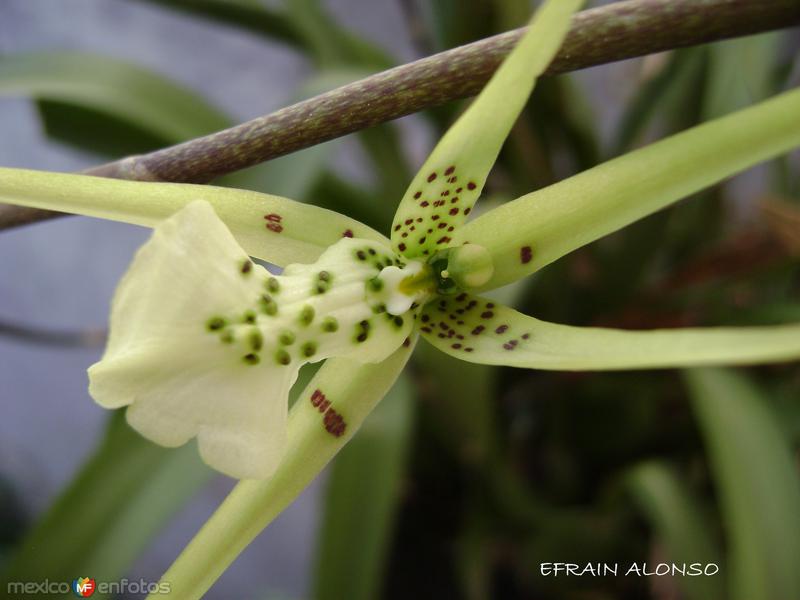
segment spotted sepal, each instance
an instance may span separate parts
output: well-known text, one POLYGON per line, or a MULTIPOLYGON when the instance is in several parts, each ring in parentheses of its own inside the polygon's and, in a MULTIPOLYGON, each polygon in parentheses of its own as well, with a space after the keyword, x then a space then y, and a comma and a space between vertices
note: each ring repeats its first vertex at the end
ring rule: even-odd
POLYGON ((415 270, 378 242, 343 238, 310 265, 291 265, 278 277, 252 262, 208 203, 197 200, 157 227, 150 241, 142 247, 119 286, 112 305, 110 336, 104 358, 89 369, 90 393, 101 405, 112 408, 128 405, 128 422, 145 436, 162 445, 177 446, 196 436, 201 454, 209 465, 237 478, 267 477, 280 461, 285 445, 288 392, 301 365, 337 355, 363 362, 380 362, 403 344, 412 329, 415 310, 391 315, 387 305, 408 309, 414 302, 396 289, 397 270, 415 270))
POLYGON ((528 30, 480 94, 442 138, 411 183, 396 212, 391 234, 393 249, 409 258, 432 256, 437 250, 447 247, 454 233, 470 214, 504 142, 530 94, 537 78, 549 64, 567 32, 574 11, 582 4, 582 0, 548 0, 534 16, 528 30))
POLYGON ((608 370, 691 367, 705 365, 748 364, 800 359, 800 324, 763 327, 733 328, 704 328, 639 331, 567 326, 539 320, 487 299, 465 294, 435 300, 426 306, 420 318, 420 330, 425 339, 444 352, 470 362, 549 370, 608 370))

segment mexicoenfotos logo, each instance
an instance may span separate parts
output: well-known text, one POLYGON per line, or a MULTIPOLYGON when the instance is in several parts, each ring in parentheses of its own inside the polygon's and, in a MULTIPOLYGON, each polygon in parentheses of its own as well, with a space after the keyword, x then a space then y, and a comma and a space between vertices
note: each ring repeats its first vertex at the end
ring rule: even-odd
POLYGON ((96 590, 96 583, 95 579, 87 577, 78 577, 72 581, 72 591, 79 597, 89 597, 93 595, 96 590))
POLYGON ((147 594, 152 595, 171 594, 171 583, 167 581, 154 582, 143 579, 133 580, 125 578, 115 581, 101 581, 88 577, 78 577, 71 582, 65 581, 55 581, 48 579, 37 581, 8 581, 6 588, 6 596, 2 596, 0 591, 0 597, 18 598, 22 596, 32 596, 39 598, 48 595, 57 595, 62 597, 68 595, 70 591, 79 598, 91 597, 95 592, 103 596, 126 596, 147 594))

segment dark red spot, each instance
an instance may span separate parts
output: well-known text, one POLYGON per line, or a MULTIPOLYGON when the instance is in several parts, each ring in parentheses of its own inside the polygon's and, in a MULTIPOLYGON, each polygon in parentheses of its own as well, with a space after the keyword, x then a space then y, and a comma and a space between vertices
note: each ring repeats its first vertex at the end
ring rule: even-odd
POLYGON ((283 226, 280 224, 282 220, 282 216, 276 213, 271 213, 264 216, 267 221, 266 226, 268 229, 274 232, 279 233, 283 231, 283 226))
POLYGON ((320 413, 324 413, 330 405, 330 401, 326 398, 325 394, 320 391, 322 390, 316 389, 312 394, 311 399, 311 403, 314 407, 318 409, 320 413))
POLYGON ((349 238, 353 238, 354 236, 354 234, 352 230, 351 229, 347 229, 343 234, 343 237, 349 238))
POLYGON ((398 231, 401 227, 401 226, 402 225, 398 224, 394 227, 394 231, 398 231))
POLYGON ((443 229, 447 227, 447 223, 446 222, 442 222, 438 224, 438 228, 441 229, 443 229))
POLYGON ((458 343, 455 343, 451 345, 452 350, 453 349, 457 349, 456 350, 461 348, 462 346, 462 345, 458 343))
POLYGON ((456 302, 457 301, 460 302, 464 301, 467 297, 467 295, 466 293, 462 293, 455 297, 456 302))
POLYGON ((419 241, 420 244, 424 244, 426 240, 426 236, 425 238, 424 236, 420 238, 419 241))
POLYGON ((434 172, 432 172, 427 178, 427 180, 429 183, 435 180, 437 176, 438 175, 434 172))
POLYGON ((528 333, 526 333, 521 336, 522 339, 526 340, 530 338, 530 334, 528 333))
POLYGON ((326 431, 336 437, 340 437, 344 432, 346 428, 346 425, 342 416, 332 408, 329 408, 325 414, 324 420, 323 420, 326 431))
POLYGON ((403 346, 405 347, 409 347, 411 342, 410 340, 411 339, 407 337, 403 342, 403 346))
POLYGON ((455 197, 451 199, 451 203, 455 204, 456 203, 460 200, 459 199, 458 197, 455 197))
POLYGON ((244 274, 251 272, 253 264, 249 259, 242 263, 241 272, 244 274))
POLYGON ((471 210, 472 210, 471 207, 468 207, 464 209, 464 215, 466 215, 470 214, 471 210))
POLYGON ((428 234, 433 233, 433 229, 431 228, 430 227, 427 231, 428 234))
POLYGON ((423 322, 428 322, 430 319, 431 318, 427 315, 422 315, 421 320, 423 322))
POLYGON ((495 306, 495 304, 490 302, 486 304, 486 308, 491 309, 493 309, 495 306))
POLYGON ((422 202, 421 202, 420 206, 422 207, 426 207, 429 206, 429 202, 427 200, 422 202))
POLYGON ((432 215, 431 219, 434 221, 438 220, 441 217, 438 215, 432 215))
POLYGON ((423 221, 422 217, 418 217, 416 220, 417 223, 421 223, 423 221))
POLYGON ((413 219, 406 219, 404 222, 405 225, 411 225, 409 224, 413 223, 413 219))
POLYGON ((398 246, 398 249, 402 252, 406 250, 406 246, 404 243, 400 243, 398 246))
POLYGON ((416 229, 416 228, 413 224, 410 228, 410 231, 415 231, 416 229))
POLYGON ((446 241, 449 239, 445 236, 443 236, 443 237, 436 241, 437 244, 441 244, 446 243, 446 241))
POLYGON ((472 335, 478 335, 484 331, 485 327, 482 325, 478 325, 478 326, 474 328, 471 332, 472 335))
POLYGON ((426 333, 432 333, 432 329, 429 327, 422 327, 421 330, 426 333))
POLYGON ((473 190, 477 187, 475 183, 474 182, 470 182, 466 185, 469 190, 473 190))
POLYGON ((451 226, 449 227, 448 228, 448 232, 451 232, 455 229, 453 228, 455 227, 451 226))
POLYGON ((455 191, 455 193, 460 193, 464 190, 463 189, 462 187, 458 187, 455 191))
POLYGON ((466 349, 465 347, 465 352, 473 352, 474 350, 475 349, 471 347, 467 347, 466 349))
POLYGON ((450 215, 454 215, 458 214, 459 210, 457 207, 453 207, 455 208, 451 208, 449 212, 450 215))
POLYGON ((481 318, 488 319, 492 318, 494 315, 495 314, 491 311, 484 311, 481 315, 480 314, 481 318))
POLYGON ((449 190, 444 190, 440 195, 443 197, 449 196, 450 193, 449 190))
POLYGON ((529 246, 525 246, 520 249, 520 259, 523 264, 529 263, 532 259, 532 248, 529 246))
POLYGON ((421 191, 417 191, 414 195, 414 199, 419 199, 421 196, 421 191))
POLYGON ((443 339, 447 337, 445 334, 440 333, 437 337, 441 339, 443 339))
POLYGON ((498 326, 495 330, 496 335, 497 334, 501 334, 508 330, 508 325, 504 325, 506 324, 498 326))
POLYGON ((455 166, 454 165, 447 168, 444 173, 447 176, 451 175, 455 170, 455 166))
POLYGON ((401 235, 402 238, 406 238, 408 237, 408 233, 407 232, 403 232, 401 235))
POLYGON ((450 183, 455 183, 457 181, 457 177, 453 176, 447 180, 449 184, 450 183))

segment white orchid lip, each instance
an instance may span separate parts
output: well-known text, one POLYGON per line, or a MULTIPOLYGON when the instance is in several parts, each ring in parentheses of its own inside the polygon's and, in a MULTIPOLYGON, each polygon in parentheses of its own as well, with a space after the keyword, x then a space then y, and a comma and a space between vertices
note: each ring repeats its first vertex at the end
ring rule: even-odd
POLYGON ((425 267, 418 262, 407 262, 379 242, 345 237, 325 251, 314 264, 291 264, 278 276, 251 261, 207 202, 195 201, 158 226, 151 239, 140 249, 113 300, 109 343, 103 359, 89 369, 91 395, 102 405, 111 408, 128 406, 128 422, 149 439, 166 446, 178 446, 197 436, 201 456, 214 468, 238 478, 265 477, 273 473, 285 449, 288 394, 301 365, 334 356, 365 362, 382 362, 408 339, 425 293, 405 290, 402 282, 415 278, 425 267))

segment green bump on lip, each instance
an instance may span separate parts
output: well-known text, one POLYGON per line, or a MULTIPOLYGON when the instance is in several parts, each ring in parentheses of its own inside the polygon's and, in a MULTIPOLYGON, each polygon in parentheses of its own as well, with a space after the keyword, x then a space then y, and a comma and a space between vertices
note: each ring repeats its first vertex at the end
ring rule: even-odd
POLYGON ((285 366, 291 364, 291 358, 288 352, 283 349, 279 349, 275 354, 275 359, 278 364, 285 366))
POLYGON ((243 360, 246 364, 251 365, 256 365, 260 363, 260 357, 254 353, 250 353, 244 356, 243 355, 243 360))
POLYGON ((208 319, 206 326, 209 331, 217 331, 223 328, 227 325, 227 321, 223 318, 218 316, 215 316, 208 319))
POLYGON ((255 330, 250 333, 249 337, 249 341, 251 348, 255 351, 260 350, 263 346, 263 336, 259 330, 255 330))
POLYGON ((280 291, 280 284, 277 278, 271 277, 267 279, 265 286, 269 292, 276 293, 280 291))
POLYGON ((331 316, 324 318, 322 322, 321 327, 324 332, 331 333, 337 331, 339 327, 337 319, 331 316))
POLYGON ((307 326, 310 325, 313 320, 315 315, 315 311, 313 307, 309 305, 305 305, 300 312, 298 319, 301 325, 307 326))

